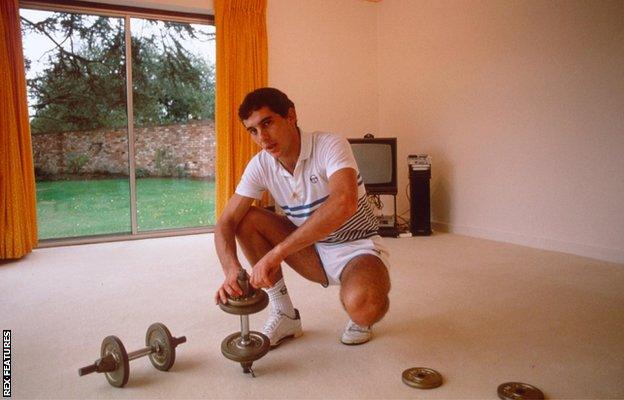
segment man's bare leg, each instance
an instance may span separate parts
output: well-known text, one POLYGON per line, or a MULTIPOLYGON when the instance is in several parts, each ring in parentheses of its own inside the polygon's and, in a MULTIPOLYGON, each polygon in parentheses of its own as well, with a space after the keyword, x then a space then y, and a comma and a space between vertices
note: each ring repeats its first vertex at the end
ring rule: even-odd
MULTIPOLYGON (((282 241, 297 228, 286 218, 261 208, 252 207, 240 222, 236 234, 239 243, 248 261, 254 265, 276 245, 282 241)), ((293 305, 284 282, 281 268, 279 268, 274 276, 270 277, 273 286, 267 290, 271 306, 269 317, 264 325, 263 332, 270 340, 271 347, 277 346, 285 339, 301 336, 302 332, 301 320, 298 311, 293 305)), ((293 269, 305 278, 314 282, 326 284, 327 278, 315 248, 310 246, 288 256, 285 260, 293 269)))
MULTIPOLYGON (((383 318, 389 307, 390 278, 386 266, 378 257, 368 254, 355 257, 350 261, 342 272, 341 279, 340 299, 346 311, 353 322, 369 332, 360 334, 356 332, 353 338, 343 336, 343 344, 358 344, 366 342, 370 337, 369 327, 383 318)), ((354 327, 357 331, 360 327, 354 327)))
MULTIPOLYGON (((264 209, 252 206, 239 225, 235 235, 247 259, 252 266, 256 263, 276 245, 281 242, 297 228, 286 218, 264 209)), ((316 250, 313 246, 309 246, 291 255, 284 259, 288 265, 306 279, 323 284, 327 284, 327 278, 316 250)), ((281 268, 273 279, 273 283, 282 278, 281 268)))

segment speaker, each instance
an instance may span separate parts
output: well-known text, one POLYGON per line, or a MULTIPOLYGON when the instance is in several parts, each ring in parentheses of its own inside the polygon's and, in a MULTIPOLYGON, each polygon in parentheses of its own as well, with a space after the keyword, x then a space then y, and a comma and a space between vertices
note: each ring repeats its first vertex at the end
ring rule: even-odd
POLYGON ((426 236, 431 234, 430 201, 430 187, 431 169, 419 169, 415 165, 409 164, 409 171, 410 193, 410 230, 413 236, 426 236))

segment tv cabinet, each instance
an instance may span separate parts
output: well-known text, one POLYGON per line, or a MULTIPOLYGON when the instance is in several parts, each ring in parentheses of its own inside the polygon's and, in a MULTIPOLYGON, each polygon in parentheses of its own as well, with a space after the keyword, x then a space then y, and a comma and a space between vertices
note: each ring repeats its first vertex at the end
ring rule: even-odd
POLYGON ((392 237, 396 238, 399 234, 398 230, 395 225, 394 227, 379 227, 378 231, 380 236, 385 237, 392 237))
MULTIPOLYGON (((369 196, 375 195, 378 196, 392 196, 393 202, 393 214, 389 216, 391 219, 390 223, 385 224, 380 221, 378 232, 380 236, 385 237, 398 237, 399 233, 397 226, 397 216, 396 193, 368 193, 369 196)), ((386 218, 386 214, 381 216, 386 218)), ((385 219, 381 218, 379 219, 385 219)))

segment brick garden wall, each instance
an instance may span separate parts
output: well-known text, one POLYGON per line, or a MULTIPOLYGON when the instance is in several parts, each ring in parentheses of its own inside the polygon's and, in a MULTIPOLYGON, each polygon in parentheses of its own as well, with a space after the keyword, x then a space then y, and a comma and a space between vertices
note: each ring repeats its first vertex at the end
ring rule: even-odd
MULTIPOLYGON (((214 179, 215 141, 215 131, 213 121, 184 124, 135 128, 135 153, 137 176, 182 176, 214 179)), ((37 176, 41 177, 72 173, 83 174, 128 175, 129 167, 128 158, 127 129, 119 130, 102 130, 86 132, 70 132, 32 135, 34 164, 37 176), (80 168, 76 171, 78 164, 80 168)))

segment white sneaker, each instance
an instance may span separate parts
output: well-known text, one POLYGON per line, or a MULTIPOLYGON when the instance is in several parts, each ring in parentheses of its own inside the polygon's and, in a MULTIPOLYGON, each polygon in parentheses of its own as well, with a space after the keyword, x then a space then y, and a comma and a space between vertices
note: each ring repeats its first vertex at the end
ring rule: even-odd
POLYGON ((271 310, 269 317, 265 323, 262 331, 269 339, 271 348, 278 346, 283 340, 291 338, 296 338, 302 336, 302 327, 299 312, 296 308, 295 311, 295 317, 292 318, 278 310, 276 311, 271 310))
POLYGON ((346 345, 357 345, 365 343, 369 341, 372 337, 372 331, 370 326, 360 326, 355 323, 350 319, 343 333, 341 338, 341 342, 346 345))

